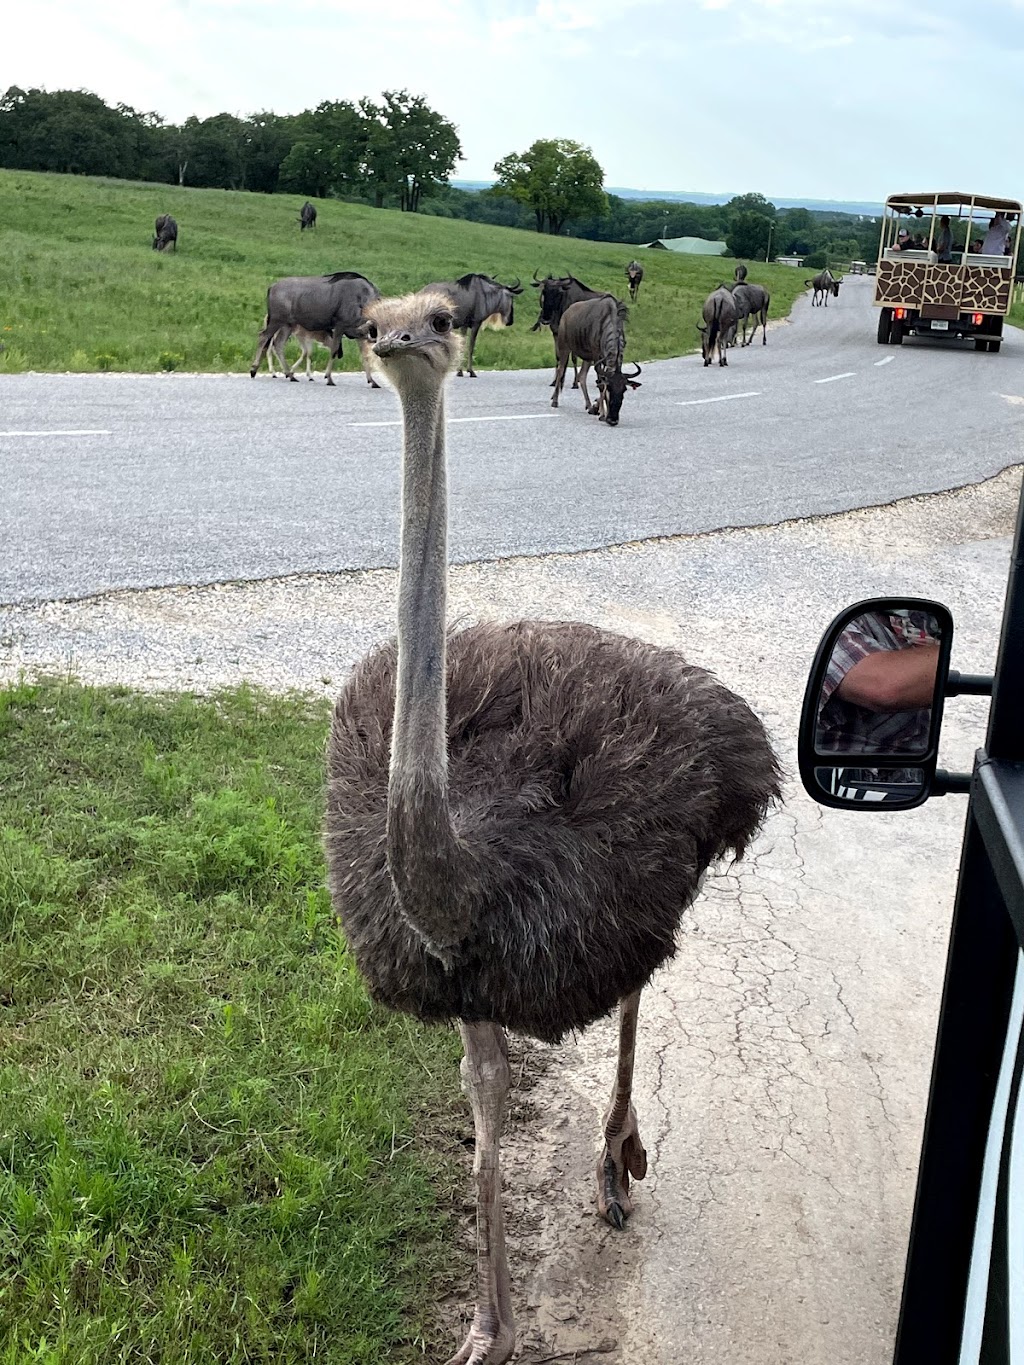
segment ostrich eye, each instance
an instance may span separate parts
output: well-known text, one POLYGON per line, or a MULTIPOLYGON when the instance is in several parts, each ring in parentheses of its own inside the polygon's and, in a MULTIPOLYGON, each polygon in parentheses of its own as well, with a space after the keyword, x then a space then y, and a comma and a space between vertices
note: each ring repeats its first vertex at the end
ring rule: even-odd
POLYGON ((378 338, 378 329, 375 323, 370 323, 367 327, 366 332, 367 338, 372 341, 376 341, 378 338))
POLYGON ((441 313, 434 316, 431 320, 431 325, 434 331, 440 334, 448 333, 451 330, 452 322, 450 315, 441 313))

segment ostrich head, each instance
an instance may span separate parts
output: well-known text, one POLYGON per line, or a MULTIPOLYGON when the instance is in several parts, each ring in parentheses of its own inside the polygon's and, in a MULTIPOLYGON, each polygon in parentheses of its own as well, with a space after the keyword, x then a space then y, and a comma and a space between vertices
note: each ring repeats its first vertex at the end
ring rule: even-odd
POLYGON ((425 291, 398 298, 378 299, 366 308, 367 336, 372 346, 375 367, 382 371, 401 393, 424 386, 437 389, 460 362, 462 346, 461 339, 453 330, 454 311, 451 299, 441 292, 425 291))

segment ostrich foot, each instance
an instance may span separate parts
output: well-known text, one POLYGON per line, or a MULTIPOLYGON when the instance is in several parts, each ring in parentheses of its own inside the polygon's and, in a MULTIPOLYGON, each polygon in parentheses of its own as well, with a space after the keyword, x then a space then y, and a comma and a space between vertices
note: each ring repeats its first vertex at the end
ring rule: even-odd
POLYGON ((598 1207, 600 1215, 620 1231, 634 1208, 629 1195, 630 1176, 637 1180, 643 1179, 647 1170, 647 1155, 640 1138, 635 1113, 631 1105, 617 1135, 611 1137, 606 1130, 606 1143, 597 1165, 598 1207))
POLYGON ((460 1350, 448 1361, 446 1365, 504 1365, 512 1356, 515 1344, 515 1332, 511 1325, 497 1321, 495 1311, 492 1307, 489 1312, 482 1314, 478 1312, 465 1342, 460 1350), (482 1324, 483 1317, 495 1325, 485 1329, 482 1324))

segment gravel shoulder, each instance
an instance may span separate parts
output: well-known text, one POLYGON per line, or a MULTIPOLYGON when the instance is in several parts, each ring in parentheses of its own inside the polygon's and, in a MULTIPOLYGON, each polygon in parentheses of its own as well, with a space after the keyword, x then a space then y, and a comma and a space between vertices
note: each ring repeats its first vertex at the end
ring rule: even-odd
MULTIPOLYGON (((965 803, 952 796, 907 815, 852 816, 815 807, 790 780, 786 801, 746 860, 710 881, 686 923, 678 955, 644 993, 638 1054, 637 1107, 652 1163, 628 1229, 620 1235, 594 1218, 591 1187, 596 1133, 613 1069, 614 1027, 606 1023, 560 1048, 520 1047, 524 1074, 541 1071, 506 1142, 506 1184, 523 1362, 590 1351, 607 1364, 854 1365, 888 1358, 893 1340, 965 803)), ((883 507, 773 526, 651 541, 598 551, 462 565, 451 571, 451 616, 552 616, 581 619, 680 648, 746 697, 768 723, 791 775, 802 684, 820 633, 843 604, 881 591, 939 597, 955 614, 954 668, 988 672, 995 659, 1020 466, 979 485, 883 507)), ((67 671, 88 682, 206 691, 247 681, 276 690, 335 691, 354 659, 393 628, 394 571, 374 570, 214 586, 118 592, 90 599, 0 608, 0 679, 67 671)), ((983 734, 985 702, 959 697, 947 705, 942 765, 965 767, 983 734)))

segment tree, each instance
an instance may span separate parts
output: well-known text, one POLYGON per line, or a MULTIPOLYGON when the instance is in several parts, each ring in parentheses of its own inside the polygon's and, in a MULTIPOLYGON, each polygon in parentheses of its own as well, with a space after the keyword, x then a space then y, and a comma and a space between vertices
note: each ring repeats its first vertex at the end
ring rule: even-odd
POLYGON ((766 259, 769 248, 769 240, 774 224, 772 219, 761 214, 753 212, 741 212, 733 218, 726 235, 726 244, 729 251, 733 256, 749 259, 766 259))
POLYGON ((142 115, 125 105, 110 109, 97 95, 81 90, 48 91, 10 87, 0 101, 0 164, 20 169, 126 177, 139 176, 157 143, 157 115, 142 115))
POLYGON ((288 154, 295 140, 294 118, 262 112, 249 116, 243 123, 243 143, 242 152, 246 188, 273 194, 278 188, 281 164, 288 154))
POLYGON ((509 154, 494 166, 497 181, 490 193, 507 196, 529 207, 535 215, 536 231, 559 235, 568 221, 593 216, 605 217, 609 211, 608 199, 603 190, 603 170, 588 147, 568 139, 544 139, 536 141, 526 152, 509 154))
POLYGON ((451 122, 429 107, 423 97, 402 90, 383 92, 381 104, 363 98, 358 108, 365 122, 363 132, 363 180, 376 205, 382 206, 387 196, 393 196, 402 211, 418 211, 423 197, 446 183, 462 153, 457 130, 451 122))
POLYGON ((773 220, 778 216, 776 206, 763 195, 755 191, 733 197, 725 206, 726 214, 733 218, 745 213, 754 213, 766 218, 773 220))

